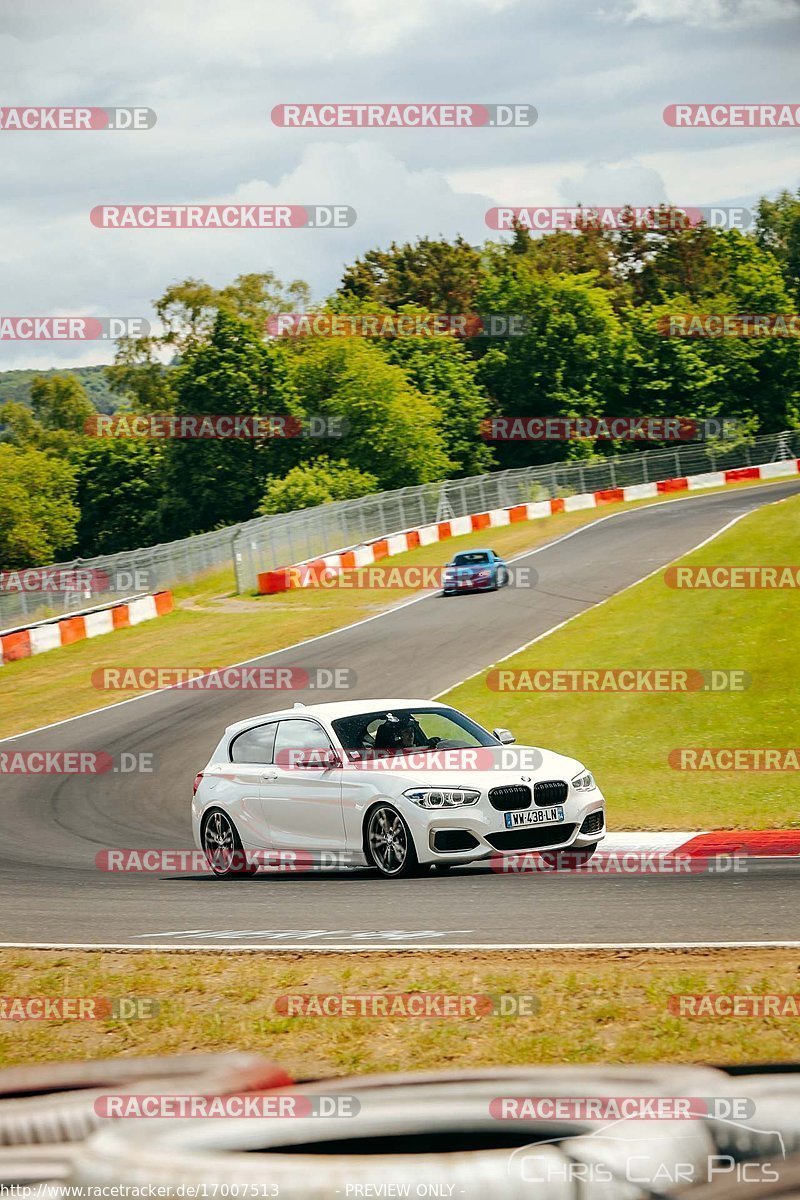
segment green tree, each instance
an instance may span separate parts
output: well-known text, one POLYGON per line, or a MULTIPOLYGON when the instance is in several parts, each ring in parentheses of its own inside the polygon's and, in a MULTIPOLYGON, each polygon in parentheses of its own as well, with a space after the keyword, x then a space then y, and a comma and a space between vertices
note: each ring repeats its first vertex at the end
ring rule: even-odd
POLYGON ((285 286, 272 272, 241 274, 231 284, 219 289, 201 280, 188 279, 169 287, 154 306, 164 329, 160 345, 172 348, 182 356, 191 348, 210 339, 220 313, 249 322, 263 336, 267 317, 276 312, 304 309, 310 298, 308 285, 298 279, 285 286))
POLYGON ((444 449, 452 464, 451 474, 457 476, 475 475, 489 471, 496 461, 491 446, 481 439, 481 420, 491 411, 489 398, 477 375, 477 365, 464 342, 458 337, 447 335, 393 338, 384 342, 383 349, 388 361, 401 367, 409 383, 432 401, 439 416, 439 427, 444 449))
POLYGON ((188 354, 210 341, 220 314, 247 322, 255 336, 263 337, 268 315, 282 311, 304 310, 310 299, 308 284, 298 278, 285 285, 271 272, 241 274, 231 284, 219 289, 201 279, 189 278, 169 286, 154 305, 161 327, 161 333, 143 338, 124 338, 119 341, 114 364, 107 372, 112 389, 139 412, 172 412, 176 404, 174 368, 188 354))
POLYGON ((49 563, 70 550, 74 543, 79 511, 75 503, 76 473, 74 465, 38 450, 1 444, 0 452, 0 569, 17 569, 49 563))
POLYGON ((480 252, 459 236, 452 242, 442 239, 419 238, 416 242, 399 245, 393 242, 387 250, 374 249, 367 252, 345 271, 339 291, 340 295, 373 302, 381 308, 395 309, 405 305, 412 305, 440 313, 468 313, 474 311, 474 298, 482 276, 480 252))
POLYGON ((338 418, 346 432, 344 437, 330 439, 323 452, 332 459, 342 458, 358 470, 375 475, 382 490, 441 479, 453 468, 445 449, 441 415, 434 400, 413 387, 400 367, 387 361, 381 348, 358 338, 309 338, 283 346, 291 381, 306 413, 338 418))
POLYGON ((331 460, 324 454, 314 460, 294 467, 282 478, 271 478, 267 480, 263 501, 259 509, 262 514, 273 514, 295 511, 331 502, 356 498, 374 492, 377 486, 375 475, 351 467, 345 460, 331 460))
MULTIPOLYGON (((594 416, 619 414, 626 337, 607 290, 600 287, 593 275, 566 276, 539 272, 523 258, 507 263, 504 272, 486 280, 477 299, 480 312, 520 314, 525 320, 525 333, 488 346, 473 340, 479 357, 478 377, 495 403, 499 416, 594 416)), ((572 442, 556 447, 551 442, 499 442, 495 450, 502 466, 513 467, 591 452, 591 445, 572 442)))
POLYGON ((30 393, 33 414, 45 429, 62 431, 78 435, 84 434, 87 421, 96 414, 96 409, 89 399, 84 386, 72 375, 54 375, 49 377, 37 377, 31 382, 30 393))
MULTIPOLYGON (((250 519, 260 501, 267 476, 285 471, 298 460, 300 439, 199 439, 170 441, 165 448, 166 493, 164 519, 168 536, 177 537, 250 519)), ((269 416, 298 414, 299 406, 287 380, 283 355, 266 345, 247 320, 218 312, 209 340, 190 347, 174 374, 175 414, 183 415, 269 416)))
POLYGON ((800 305, 800 190, 794 195, 785 189, 774 201, 764 198, 759 202, 755 229, 755 238, 759 247, 772 253, 780 264, 783 275, 795 305, 800 305))
POLYGON ((82 453, 78 483, 78 501, 80 509, 77 537, 80 557, 92 557, 155 544, 163 539, 164 477, 164 447, 157 442, 110 438, 93 440, 82 453))
POLYGON ((44 432, 40 423, 36 420, 27 406, 17 401, 9 400, 0 407, 0 443, 9 443, 19 446, 37 446, 44 432))
POLYGON ((621 281, 615 269, 616 255, 613 235, 606 230, 590 223, 576 232, 557 230, 535 238, 528 228, 515 221, 510 242, 487 243, 484 252, 484 272, 490 275, 503 274, 507 265, 524 260, 527 267, 543 274, 586 274, 591 272, 599 285, 612 290, 621 289, 621 281))

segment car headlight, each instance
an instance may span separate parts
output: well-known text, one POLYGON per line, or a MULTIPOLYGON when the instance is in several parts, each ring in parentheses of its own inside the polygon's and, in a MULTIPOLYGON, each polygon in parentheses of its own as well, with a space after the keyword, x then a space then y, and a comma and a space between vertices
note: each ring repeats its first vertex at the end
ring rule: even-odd
POLYGON ((447 789, 431 787, 421 787, 407 790, 403 793, 405 797, 421 807, 428 809, 447 808, 476 804, 480 797, 480 790, 461 788, 447 789))
POLYGON ((586 791, 595 789, 596 785, 592 775, 588 772, 584 772, 572 779, 572 787, 577 790, 581 790, 586 791))

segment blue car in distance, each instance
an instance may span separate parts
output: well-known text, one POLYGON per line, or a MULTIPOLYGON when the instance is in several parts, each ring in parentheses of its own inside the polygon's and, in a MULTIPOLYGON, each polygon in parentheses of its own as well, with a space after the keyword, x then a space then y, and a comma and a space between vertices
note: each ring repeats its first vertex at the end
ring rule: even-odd
POLYGON ((491 549, 477 549, 457 553, 444 569, 442 594, 446 596, 464 592, 493 591, 509 583, 509 570, 505 562, 491 549))

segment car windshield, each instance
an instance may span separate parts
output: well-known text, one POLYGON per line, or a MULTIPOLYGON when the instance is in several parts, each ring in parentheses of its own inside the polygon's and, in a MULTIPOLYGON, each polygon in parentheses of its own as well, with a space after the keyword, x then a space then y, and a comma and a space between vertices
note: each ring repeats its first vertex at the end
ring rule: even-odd
POLYGON ((495 738, 466 716, 456 711, 431 708, 380 710, 337 719, 331 724, 341 744, 351 759, 357 759, 371 754, 386 755, 398 755, 440 749, 460 749, 478 746, 494 746, 498 744, 495 738))
POLYGON ((456 555, 453 560, 453 565, 458 566, 465 566, 482 564, 485 565, 490 561, 489 556, 486 552, 463 552, 456 555))

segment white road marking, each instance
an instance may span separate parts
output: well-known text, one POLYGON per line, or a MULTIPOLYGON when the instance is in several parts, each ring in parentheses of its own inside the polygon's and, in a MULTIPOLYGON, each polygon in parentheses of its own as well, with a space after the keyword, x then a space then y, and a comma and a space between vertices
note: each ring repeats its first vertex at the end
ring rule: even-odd
POLYGON ((393 942, 406 938, 415 939, 470 934, 475 931, 468 929, 439 931, 430 929, 422 930, 396 930, 354 931, 346 929, 325 930, 321 929, 251 929, 214 931, 209 929, 199 929, 145 933, 134 937, 170 937, 175 936, 205 938, 238 937, 262 937, 279 941, 291 938, 303 940, 315 938, 337 938, 344 937, 356 940, 367 941, 380 938, 393 942))
MULTIPOLYGON (((782 948, 800 950, 800 941, 772 941, 617 942, 513 943, 454 943, 445 945, 430 943, 405 946, 392 943, 369 945, 340 944, 334 945, 316 945, 311 943, 277 944, 264 943, 252 946, 235 945, 209 946, 194 944, 175 944, 168 947, 170 951, 203 952, 213 948, 215 952, 247 953, 263 950, 277 952, 356 953, 430 951, 497 951, 518 950, 541 951, 584 951, 730 949, 782 948)), ((83 950, 141 952, 166 949, 162 942, 143 945, 127 943, 0 942, 0 949, 83 950)))

